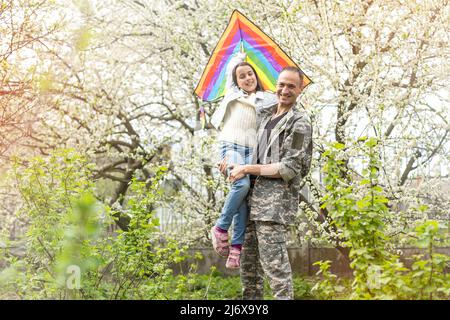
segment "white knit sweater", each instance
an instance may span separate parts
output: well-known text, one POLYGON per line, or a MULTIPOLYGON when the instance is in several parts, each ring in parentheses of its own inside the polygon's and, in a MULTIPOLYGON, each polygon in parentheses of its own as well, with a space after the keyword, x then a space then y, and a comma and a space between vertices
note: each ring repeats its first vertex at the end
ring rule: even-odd
POLYGON ((218 140, 226 142, 236 143, 236 144, 253 148, 256 144, 256 121, 255 100, 255 96, 253 93, 252 95, 234 100, 228 106, 224 117, 222 130, 219 135, 218 140))

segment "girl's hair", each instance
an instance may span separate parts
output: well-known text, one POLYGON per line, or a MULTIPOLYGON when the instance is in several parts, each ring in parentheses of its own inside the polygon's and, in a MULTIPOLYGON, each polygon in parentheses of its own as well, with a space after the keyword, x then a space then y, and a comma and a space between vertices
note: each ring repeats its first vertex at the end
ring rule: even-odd
POLYGON ((255 70, 252 65, 251 65, 247 62, 243 61, 245 62, 241 62, 234 67, 232 73, 232 78, 234 85, 236 85, 238 87, 237 81, 237 77, 236 72, 238 67, 245 66, 249 66, 253 71, 257 80, 256 91, 263 91, 263 87, 259 78, 255 70))

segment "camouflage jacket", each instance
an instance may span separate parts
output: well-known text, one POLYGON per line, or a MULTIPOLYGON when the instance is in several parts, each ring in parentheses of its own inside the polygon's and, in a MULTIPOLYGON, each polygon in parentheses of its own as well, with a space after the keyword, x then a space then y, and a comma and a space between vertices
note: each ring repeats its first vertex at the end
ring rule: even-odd
MULTIPOLYGON (((294 107, 282 118, 271 132, 268 143, 265 127, 277 106, 275 105, 268 108, 261 109, 257 116, 258 134, 257 138, 259 150, 263 150, 260 156, 260 164, 280 163, 279 172, 282 178, 270 178, 262 176, 258 176, 249 196, 250 212, 249 220, 260 221, 270 221, 287 225, 293 224, 298 209, 301 179, 309 172, 312 154, 312 128, 309 117, 305 110, 294 107), (279 138, 283 131, 284 137, 280 147, 279 138), (269 147, 271 151, 268 157, 269 147)), ((257 164, 257 155, 254 151, 252 163, 257 164)))

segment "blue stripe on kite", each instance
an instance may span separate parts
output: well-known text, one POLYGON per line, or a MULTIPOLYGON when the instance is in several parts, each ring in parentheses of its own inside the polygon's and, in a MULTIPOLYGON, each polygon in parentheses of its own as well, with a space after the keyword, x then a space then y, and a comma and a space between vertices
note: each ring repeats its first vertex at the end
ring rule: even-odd
MULTIPOLYGON (((213 78, 214 86, 210 86, 208 91, 207 101, 212 101, 218 98, 225 88, 226 80, 226 68, 233 54, 234 54, 240 50, 240 43, 238 42, 234 49, 232 53, 228 55, 230 47, 228 49, 226 55, 228 57, 226 60, 222 58, 220 65, 220 72, 217 77, 217 72, 213 78)), ((278 76, 283 67, 279 65, 279 64, 271 54, 269 58, 260 50, 255 48, 247 41, 243 40, 243 46, 245 52, 251 52, 256 56, 257 60, 267 68, 271 75, 266 75, 267 77, 271 77, 276 80, 278 76)))
MULTIPOLYGON (((271 63, 269 63, 269 64, 274 67, 277 72, 278 73, 282 71, 283 66, 281 66, 279 62, 265 47, 269 46, 268 44, 262 45, 253 38, 248 34, 243 31, 242 32, 244 41, 247 41, 253 50, 258 51, 259 51, 266 57, 266 61, 271 63)), ((281 57, 278 58, 282 59, 281 57)))
POLYGON ((250 44, 246 41, 245 40, 243 41, 244 45, 244 51, 249 52, 249 51, 256 55, 261 64, 263 64, 269 71, 271 76, 275 79, 277 79, 278 75, 282 69, 282 67, 276 62, 272 56, 268 57, 263 54, 260 50, 256 49, 250 44))
POLYGON ((231 59, 233 54, 234 54, 240 50, 240 43, 237 43, 232 52, 228 55, 227 54, 227 59, 223 59, 221 60, 225 63, 220 63, 223 65, 220 70, 220 72, 217 77, 213 77, 215 81, 214 86, 211 86, 211 89, 207 97, 207 101, 212 101, 220 97, 220 95, 224 92, 226 84, 226 68, 231 59))
MULTIPOLYGON (((224 67, 223 69, 222 67, 221 73, 217 82, 218 86, 217 96, 221 95, 225 92, 226 88, 226 80, 227 82, 226 73, 226 67, 224 67)), ((227 61, 226 66, 228 66, 228 64, 232 58, 233 55, 240 51, 240 42, 235 46, 234 50, 228 58, 227 61)))
POLYGON ((219 63, 207 88, 204 94, 204 97, 207 97, 207 101, 211 101, 219 97, 216 95, 220 92, 219 87, 226 71, 226 67, 232 55, 236 51, 236 47, 240 48, 239 47, 240 39, 241 41, 239 32, 236 32, 230 44, 227 48, 223 48, 219 49, 218 53, 219 63))
POLYGON ((279 61, 280 60, 285 61, 281 56, 277 55, 279 57, 275 57, 267 48, 267 47, 271 47, 268 43, 264 43, 263 45, 250 35, 244 31, 240 31, 243 36, 244 41, 247 41, 255 51, 261 51, 264 56, 271 62, 270 65, 272 65, 278 73, 282 71, 283 65, 282 67, 279 61))

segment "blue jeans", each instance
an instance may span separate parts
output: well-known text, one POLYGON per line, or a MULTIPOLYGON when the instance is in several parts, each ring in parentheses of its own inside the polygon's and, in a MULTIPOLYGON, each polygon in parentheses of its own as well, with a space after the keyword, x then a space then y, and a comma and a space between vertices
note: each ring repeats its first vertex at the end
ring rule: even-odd
MULTIPOLYGON (((231 240, 232 245, 242 244, 244 240, 245 231, 248 215, 248 210, 246 197, 250 188, 250 180, 248 175, 243 178, 234 182, 227 196, 219 218, 215 225, 224 230, 228 230, 233 222, 233 234, 231 240)), ((227 142, 221 142, 220 147, 221 160, 227 157, 227 164, 250 164, 252 155, 253 148, 239 145, 227 142)), ((229 175, 229 170, 226 171, 229 175)))

